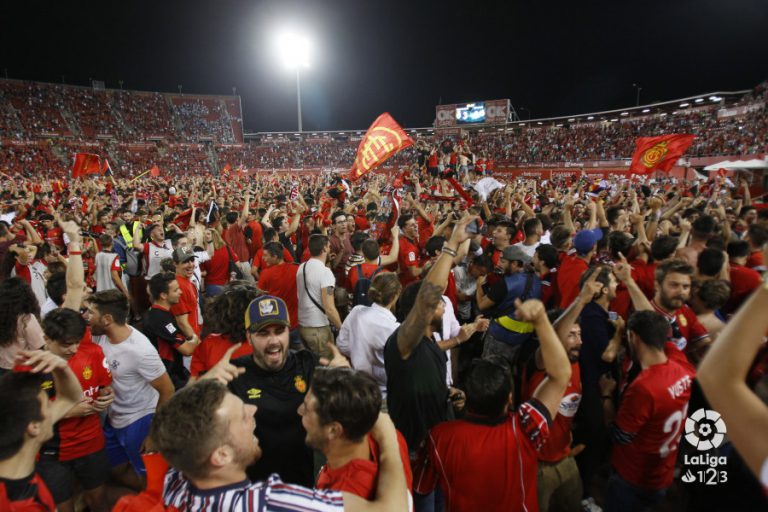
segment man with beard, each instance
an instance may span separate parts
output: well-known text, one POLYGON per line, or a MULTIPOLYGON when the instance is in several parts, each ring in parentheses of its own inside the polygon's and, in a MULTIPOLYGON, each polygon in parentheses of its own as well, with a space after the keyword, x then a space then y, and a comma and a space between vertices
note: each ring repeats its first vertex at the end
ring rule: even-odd
POLYGON ((663 315, 670 324, 672 331, 672 337, 670 341, 674 342, 678 349, 684 352, 693 364, 699 361, 711 340, 707 331, 698 320, 695 313, 686 303, 690 298, 691 284, 691 277, 694 271, 693 267, 684 260, 671 260, 663 263, 657 267, 655 274, 655 294, 651 304, 654 310, 663 315))
POLYGON ((418 240, 418 224, 415 218, 410 214, 402 214, 398 220, 398 226, 402 234, 399 240, 399 252, 398 257, 399 273, 401 284, 405 287, 409 284, 418 280, 423 268, 420 263, 421 255, 421 251, 418 240))
MULTIPOLYGON (((665 315, 654 311, 637 311, 630 316, 627 327, 629 351, 641 369, 638 375, 623 392, 617 412, 613 403, 616 381, 607 376, 601 377, 600 384, 606 425, 610 425, 613 444, 611 460, 612 472, 606 493, 605 508, 606 512, 648 510, 662 500, 673 479, 679 443, 688 408, 695 371, 686 361, 681 362, 667 355, 669 324, 665 315)), ((674 263, 690 267, 686 262, 674 263)))
MULTIPOLYGON (((406 288, 400 300, 402 311, 409 311, 404 321, 387 340, 384 350, 385 367, 387 378, 387 405, 395 425, 405 438, 411 452, 411 457, 415 459, 415 451, 426 437, 428 430, 437 424, 453 418, 445 376, 447 357, 432 338, 433 332, 440 332, 442 328, 442 316, 445 306, 442 296, 454 258, 462 242, 472 236, 465 231, 470 222, 478 217, 466 216, 457 222, 449 241, 445 245, 425 279, 406 288)), ((425 507, 435 499, 432 492, 426 495, 413 497, 418 511, 420 500, 425 507)))
MULTIPOLYGON (((163 505, 174 510, 214 511, 223 510, 238 512, 275 510, 304 512, 319 511, 407 511, 406 486, 399 455, 395 429, 386 415, 381 415, 371 433, 381 449, 375 502, 368 502, 347 492, 314 490, 283 483, 278 475, 271 475, 267 481, 248 481, 246 468, 259 460, 262 454, 260 439, 255 436, 257 407, 244 402, 218 382, 203 380, 180 391, 158 413, 152 426, 151 439, 162 455, 173 467, 166 475, 163 493, 163 505)), ((218 374, 225 381, 237 374, 237 369, 228 362, 236 347, 232 347, 220 364, 209 372, 218 374)))
MULTIPOLYGON (((330 489, 349 492, 366 499, 375 498, 380 448, 370 433, 378 417, 382 399, 378 384, 367 374, 342 368, 316 370, 312 385, 298 410, 307 433, 306 444, 322 454, 327 461, 318 474, 316 487, 320 489, 330 489)), ((398 433, 400 453, 409 491, 412 484, 412 480, 408 451, 404 438, 398 433)))
MULTIPOLYGON (((245 325, 248 341, 253 349, 252 355, 244 356, 233 361, 229 364, 228 360, 207 372, 203 378, 215 378, 228 383, 230 390, 246 404, 258 407, 255 435, 261 440, 263 447, 263 456, 248 468, 248 476, 252 481, 265 480, 273 473, 278 473, 284 481, 310 487, 314 483, 312 451, 305 444, 306 434, 297 411, 309 389, 315 369, 321 361, 313 352, 306 350, 297 351, 289 350, 289 315, 285 302, 278 297, 263 295, 250 303, 245 313, 245 325)), ((334 359, 329 363, 336 366, 348 366, 348 361, 330 344, 334 359)))
MULTIPOLYGON (((603 283, 597 280, 599 272, 592 272, 583 285, 579 296, 567 310, 551 310, 548 315, 568 356, 571 368, 571 375, 550 430, 550 438, 538 454, 539 463, 537 485, 539 508, 543 511, 553 510, 576 511, 581 509, 582 483, 574 457, 579 454, 580 448, 571 449, 572 439, 571 429, 582 397, 582 385, 580 372, 579 359, 582 346, 582 329, 576 321, 586 305, 604 289, 603 283)), ((522 400, 529 400, 547 376, 541 348, 538 348, 528 363, 523 380, 522 400)))
POLYGON ((157 351, 143 334, 127 324, 129 308, 127 298, 118 290, 105 290, 88 297, 86 319, 89 323, 94 342, 101 346, 109 369, 112 373, 115 398, 109 410, 104 429, 107 453, 114 477, 127 486, 138 490, 144 486, 143 480, 146 470, 139 454, 140 448, 148 433, 156 407, 167 401, 174 392, 173 385, 157 351))

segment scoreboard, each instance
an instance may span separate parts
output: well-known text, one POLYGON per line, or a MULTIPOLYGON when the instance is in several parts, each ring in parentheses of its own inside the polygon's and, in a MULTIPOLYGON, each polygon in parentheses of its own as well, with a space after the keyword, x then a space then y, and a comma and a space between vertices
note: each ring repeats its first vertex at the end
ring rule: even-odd
POLYGON ((480 126, 504 124, 510 119, 510 99, 504 99, 502 100, 491 100, 469 103, 460 104, 440 105, 436 105, 436 111, 435 128, 450 128, 462 126, 480 126))

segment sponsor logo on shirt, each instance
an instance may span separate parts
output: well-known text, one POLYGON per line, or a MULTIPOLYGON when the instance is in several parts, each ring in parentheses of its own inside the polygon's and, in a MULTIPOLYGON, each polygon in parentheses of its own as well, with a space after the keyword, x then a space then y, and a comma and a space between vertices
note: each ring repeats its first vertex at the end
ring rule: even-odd
POLYGON ((304 380, 302 376, 298 375, 294 377, 294 385, 297 391, 301 393, 305 393, 307 389, 307 385, 305 380, 304 380))
POLYGON ((174 327, 173 323, 169 323, 165 326, 167 330, 167 331, 172 334, 176 332, 176 328, 174 327))
POLYGON ((256 388, 252 388, 247 390, 247 397, 252 400, 261 398, 261 390, 256 388))
POLYGON ((581 399, 581 393, 572 393, 563 397, 561 401, 559 406, 558 413, 561 415, 569 418, 574 417, 579 407, 581 399))
POLYGON ((685 316, 681 314, 679 315, 678 316, 678 321, 682 327, 686 327, 687 325, 687 320, 685 316))
POLYGON ((91 379, 93 375, 93 371, 90 366, 87 365, 83 368, 82 375, 85 380, 89 380, 91 379))

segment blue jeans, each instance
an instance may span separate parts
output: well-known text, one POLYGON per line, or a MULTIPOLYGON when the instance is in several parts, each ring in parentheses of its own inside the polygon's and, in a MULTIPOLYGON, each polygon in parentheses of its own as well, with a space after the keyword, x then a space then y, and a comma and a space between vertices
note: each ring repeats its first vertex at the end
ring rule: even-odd
POLYGON ((666 489, 645 489, 634 486, 619 476, 616 472, 612 472, 607 488, 605 501, 604 512, 642 512, 648 510, 653 506, 661 501, 666 496, 666 489))

